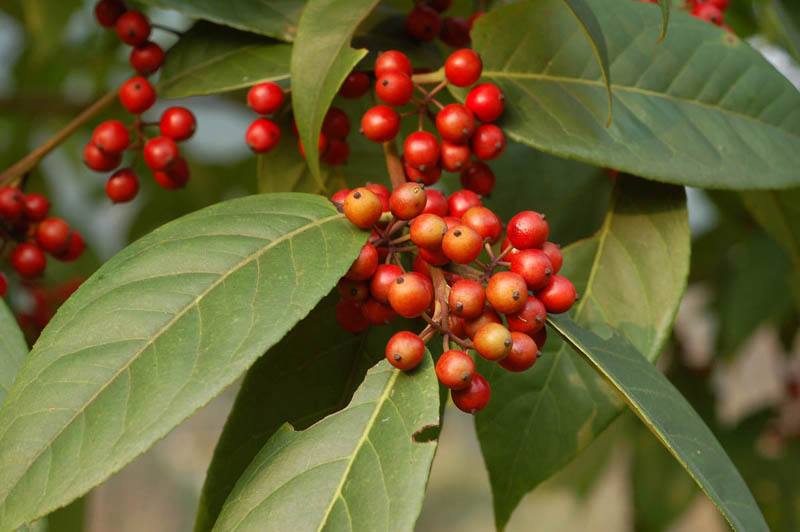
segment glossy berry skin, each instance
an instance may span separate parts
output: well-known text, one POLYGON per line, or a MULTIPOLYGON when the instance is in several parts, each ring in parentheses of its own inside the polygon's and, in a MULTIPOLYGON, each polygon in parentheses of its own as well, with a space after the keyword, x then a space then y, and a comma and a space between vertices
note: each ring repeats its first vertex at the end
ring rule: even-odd
POLYGON ((15 187, 5 186, 0 188, 0 218, 7 221, 12 222, 19 220, 23 215, 25 211, 25 197, 21 191, 15 187))
POLYGON ((471 146, 473 154, 480 160, 491 160, 495 159, 501 155, 505 149, 506 145, 506 141, 505 136, 501 128, 493 124, 483 124, 476 129, 471 141, 471 146))
POLYGON ((162 114, 159 123, 160 132, 164 136, 172 139, 177 142, 183 141, 192 137, 195 131, 196 125, 196 120, 194 114, 187 108, 178 106, 174 106, 166 109, 162 114))
POLYGON ((350 131, 350 121, 346 113, 341 109, 337 107, 331 107, 327 112, 322 125, 322 132, 329 137, 333 139, 343 139, 349 135, 350 131))
POLYGON ((386 142, 395 138, 400 130, 400 116, 395 110, 388 106, 384 105, 378 105, 370 109, 362 116, 361 123, 361 130, 368 139, 374 142, 386 142))
POLYGON ((362 312, 360 303, 355 301, 341 300, 336 304, 335 311, 335 317, 338 324, 346 331, 356 334, 364 331, 369 328, 370 324, 362 312))
POLYGON ((147 17, 139 11, 127 11, 118 18, 115 24, 115 29, 118 36, 125 43, 132 46, 138 46, 146 42, 151 32, 151 26, 147 17))
POLYGON ((441 250, 442 240, 447 230, 447 224, 440 216, 428 213, 423 213, 414 219, 410 225, 410 230, 409 232, 411 240, 416 246, 435 252, 441 250))
POLYGON ((59 260, 65 262, 70 262, 79 258, 82 254, 85 248, 85 242, 81 234, 77 231, 73 230, 70 237, 67 247, 63 252, 54 256, 59 260))
POLYGON ((469 320, 475 319, 481 316, 484 311, 485 305, 485 291, 482 285, 476 281, 469 279, 461 279, 454 283, 451 288, 448 298, 448 303, 450 312, 459 317, 469 320))
POLYGON ((544 305, 548 313, 557 314, 567 312, 572 306, 577 298, 577 294, 573 284, 565 277, 558 275, 553 275, 548 285, 537 293, 537 297, 544 305))
POLYGON ((461 172, 460 177, 460 181, 463 188, 474 192, 482 196, 489 196, 495 187, 496 178, 493 172, 489 166, 481 161, 474 161, 464 168, 461 172))
POLYGON ((468 144, 455 144, 447 141, 443 141, 440 150, 440 162, 442 169, 451 172, 456 172, 461 171, 470 165, 471 150, 468 144))
MULTIPOLYGON (((43 195, 35 193, 29 193, 24 196, 24 215, 26 220, 30 222, 39 222, 46 218, 50 208, 50 202, 43 195)), ((2 217, 2 213, 0 208, 0 217, 2 217)), ((0 191, 0 196, 3 194, 0 191)))
POLYGON ((405 164, 407 164, 423 171, 436 165, 438 161, 440 151, 438 139, 432 133, 425 131, 417 131, 412 133, 405 138, 403 155, 405 164))
POLYGON ((504 96, 501 90, 495 85, 491 83, 484 83, 476 86, 468 93, 465 104, 481 122, 494 122, 501 116, 504 110, 504 96))
POLYGON ((552 267, 552 273, 558 273, 562 267, 563 261, 563 256, 559 246, 557 244, 547 241, 542 246, 542 250, 547 256, 550 260, 552 267))
POLYGON ((430 186, 438 182, 441 177, 441 167, 437 165, 430 166, 423 171, 404 163, 404 172, 408 181, 416 183, 420 183, 426 186, 430 186))
POLYGON ((498 363, 505 369, 512 372, 521 372, 526 370, 534 365, 538 357, 539 349, 537 345, 531 337, 523 333, 517 332, 511 332, 512 342, 512 348, 508 355, 498 363))
POLYGON ((549 226, 542 214, 532 211, 522 211, 511 218, 507 226, 507 235, 510 242, 513 247, 519 250, 541 247, 547 240, 549 233, 549 226))
POLYGON ((258 118, 252 122, 246 131, 245 136, 245 140, 247 144, 254 153, 267 153, 276 147, 280 141, 281 133, 279 126, 274 122, 266 118, 258 118))
POLYGON ((0 298, 4 297, 7 293, 8 287, 8 282, 6 277, 4 273, 0 272, 0 298))
POLYGON ((121 153, 130 145, 130 136, 127 128, 120 120, 107 120, 98 125, 94 130, 90 141, 106 153, 121 153))
POLYGON ((482 71, 482 62, 480 57, 475 51, 465 48, 453 52, 447 59, 444 66, 445 70, 445 75, 449 83, 459 87, 467 87, 477 82, 481 75, 482 71))
POLYGON ((463 390, 451 390, 451 397, 455 405, 465 413, 474 414, 484 409, 490 400, 491 394, 489 384, 483 376, 475 371, 468 387, 463 390))
POLYGON ((100 26, 107 28, 113 27, 121 15, 123 15, 126 11, 125 4, 120 0, 101 0, 96 3, 94 10, 94 14, 97 21, 100 26))
POLYGON ((169 168, 180 155, 179 149, 175 141, 168 137, 164 136, 160 136, 149 139, 145 144, 143 150, 143 157, 147 166, 153 170, 165 170, 169 168))
POLYGON ((462 224, 450 229, 445 235, 442 242, 442 250, 447 257, 454 262, 461 264, 468 264, 474 261, 481 253, 483 249, 483 241, 481 237, 474 229, 462 224))
POLYGON ((491 306, 499 312, 506 314, 513 314, 523 309, 528 296, 528 290, 524 279, 519 275, 513 272, 508 271, 496 272, 490 279, 486 288, 486 297, 491 306))
POLYGON ((258 114, 265 115, 271 115, 279 111, 283 104, 284 100, 284 93, 282 88, 277 84, 273 82, 263 82, 255 85, 250 88, 247 95, 247 102, 249 107, 258 114))
POLYGON ((488 208, 481 206, 476 206, 469 209, 463 214, 461 219, 463 224, 468 226, 477 232, 483 240, 493 244, 498 240, 502 232, 502 224, 498 216, 488 208))
POLYGON ((408 34, 417 40, 426 42, 431 41, 439 34, 441 27, 441 20, 439 14, 433 9, 423 4, 419 4, 407 15, 405 27, 408 34))
POLYGON ((389 50, 379 54, 376 59, 374 70, 375 76, 378 78, 389 72, 399 72, 411 76, 413 72, 411 63, 407 55, 401 51, 393 50, 389 50))
POLYGON ((378 196, 382 201, 384 213, 389 210, 389 198, 391 194, 387 187, 385 185, 378 183, 366 183, 365 188, 369 190, 378 196))
POLYGON ((382 303, 388 303, 388 292, 391 286, 403 272, 399 266, 392 264, 379 264, 377 267, 370 280, 369 291, 373 298, 382 303))
POLYGON ((476 125, 473 113, 466 106, 459 104, 448 104, 438 112, 435 122, 436 128, 443 140, 457 144, 464 144, 471 138, 475 131, 476 125))
POLYGON ((44 271, 46 267, 46 258, 44 253, 37 245, 30 243, 20 243, 13 250, 10 257, 12 266, 19 275, 28 279, 35 278, 41 275, 44 271))
POLYGON ((158 185, 165 189, 174 190, 184 187, 189 180, 190 176, 190 172, 186 160, 182 157, 178 157, 170 168, 164 171, 154 171, 153 176, 158 185))
POLYGON ((469 26, 465 19, 458 17, 447 17, 442 20, 439 38, 446 44, 454 48, 461 48, 469 45, 471 40, 469 26))
POLYGON ((364 187, 360 187, 352 191, 346 198, 344 202, 343 211, 350 222, 362 229, 367 229, 373 226, 380 218, 383 211, 381 200, 376 194, 364 187))
POLYGON ((146 76, 155 73, 162 65, 165 58, 165 54, 162 48, 157 44, 147 40, 146 42, 133 48, 129 56, 129 62, 134 69, 141 75, 146 76))
POLYGON ((410 77, 403 73, 396 71, 389 71, 380 76, 377 80, 375 86, 376 95, 380 100, 389 105, 396 106, 401 106, 407 104, 410 100, 413 94, 413 84, 410 77))
POLYGON ((427 200, 425 208, 423 212, 426 213, 435 214, 442 217, 447 216, 448 212, 448 208, 447 199, 441 191, 434 189, 426 189, 427 200))
POLYGON ((516 313, 507 315, 508 328, 513 332, 521 332, 530 335, 534 334, 544 328, 547 314, 546 309, 543 304, 535 297, 529 295, 523 308, 516 313))
POLYGON ((349 99, 353 99, 361 97, 369 91, 371 84, 370 78, 365 72, 351 72, 343 83, 339 93, 344 98, 349 99))
POLYGON ((525 281, 529 290, 539 290, 548 284, 551 276, 554 272, 551 262, 547 255, 541 249, 525 249, 509 257, 510 266, 510 270, 515 273, 520 275, 525 281))
POLYGON ((692 9, 692 15, 700 19, 718 26, 722 25, 724 21, 724 17, 722 11, 717 7, 710 3, 702 2, 698 2, 692 9))
POLYGON ((421 338, 416 334, 406 331, 400 331, 392 336, 387 343, 385 350, 385 356, 388 362, 398 369, 405 371, 411 370, 419 365, 425 356, 425 345, 421 338))
POLYGON ((139 182, 138 177, 132 169, 128 168, 123 168, 111 175, 106 184, 105 190, 108 197, 115 203, 123 203, 128 202, 134 199, 138 193, 139 187, 139 182))
POLYGON ((71 228, 65 221, 59 218, 47 218, 39 224, 36 233, 36 240, 39 247, 43 250, 55 255, 63 252, 68 245, 71 234, 71 228))
POLYGON ((339 293, 341 298, 345 300, 362 302, 367 300, 370 295, 369 286, 367 282, 361 281, 355 281, 344 278, 341 278, 337 284, 337 290, 339 293))
POLYGON ((156 93, 154 89, 147 79, 139 75, 128 80, 121 85, 118 92, 119 98, 121 103, 129 113, 137 115, 147 111, 156 101, 156 93))
POLYGON ((446 387, 453 390, 463 389, 468 387, 476 370, 476 366, 473 360, 468 354, 463 351, 457 350, 448 350, 443 353, 435 365, 435 370, 438 380, 446 387))
POLYGON ((389 302, 392 308, 400 315, 407 318, 414 318, 419 316, 429 308, 432 302, 432 292, 425 277, 417 272, 409 272, 398 277, 390 287, 388 293, 389 302))
POLYGON ((475 193, 469 190, 462 190, 455 191, 448 199, 448 203, 449 215, 459 219, 469 208, 482 205, 480 197, 475 193))
POLYGON ((90 142, 85 145, 83 153, 83 160, 86 166, 91 169, 98 172, 104 172, 112 170, 118 167, 121 161, 122 155, 119 153, 108 153, 103 151, 94 144, 90 142))
POLYGON ((367 281, 374 274, 378 266, 379 259, 377 250, 374 245, 368 243, 363 246, 358 255, 346 274, 345 277, 350 280, 357 281, 367 281))
POLYGON ((507 356, 511 349, 512 345, 512 339, 510 331, 501 324, 493 323, 489 323, 482 326, 475 334, 473 341, 476 351, 485 359, 491 361, 497 361, 507 356))
POLYGON ((410 220, 423 213, 427 200, 427 196, 423 187, 416 183, 404 183, 393 191, 389 199, 391 212, 397 218, 401 220, 410 220))
POLYGON ((397 314, 389 305, 381 303, 374 299, 371 298, 362 304, 362 313, 371 325, 385 325, 397 318, 397 314))
POLYGON ((501 320, 498 314, 493 309, 486 307, 478 318, 471 320, 466 320, 464 324, 466 334, 471 338, 474 338, 478 331, 486 324, 491 323, 501 324, 501 320))

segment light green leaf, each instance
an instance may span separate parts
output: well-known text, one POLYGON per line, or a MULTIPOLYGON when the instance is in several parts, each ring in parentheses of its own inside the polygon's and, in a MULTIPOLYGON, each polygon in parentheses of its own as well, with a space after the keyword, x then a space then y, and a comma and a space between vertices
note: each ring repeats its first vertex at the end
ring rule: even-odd
POLYGON ((668 37, 660 43, 652 36, 660 30, 661 16, 655 6, 633 1, 585 0, 597 17, 608 47, 614 102, 614 123, 606 129, 606 93, 602 76, 579 24, 562 9, 559 0, 527 0, 493 10, 482 18, 472 33, 474 47, 482 52, 485 79, 497 83, 505 93, 507 103, 502 125, 511 138, 548 152, 666 182, 710 188, 754 189, 783 188, 800 185, 800 93, 750 45, 721 29, 680 12, 673 13, 668 37), (520 32, 519 27, 536 27, 538 31, 520 32))
POLYGON ((659 371, 621 335, 609 328, 596 334, 579 326, 567 316, 549 316, 548 322, 572 349, 581 354, 616 390, 625 400, 633 411, 679 462, 722 513, 733 529, 750 532, 769 529, 751 493, 723 448, 689 403, 659 371))
POLYGON ((218 204, 171 222, 136 242, 107 262, 60 308, 23 365, 0 411, 0 529, 15 528, 71 501, 117 471, 229 385, 297 323, 325 296, 357 255, 365 239, 325 198, 301 194, 277 194, 247 197, 218 204))
POLYGON ((214 531, 355 530, 376 530, 411 531, 420 512, 426 484, 437 443, 421 437, 430 429, 439 426, 439 389, 430 356, 426 356, 422 366, 410 373, 399 372, 383 361, 371 370, 347 407, 299 433, 286 426, 270 439, 237 483, 215 526, 214 531))
POLYGON ((320 174, 317 144, 321 127, 326 113, 345 78, 367 53, 365 49, 356 50, 350 47, 350 42, 357 27, 371 12, 379 0, 308 0, 299 24, 298 33, 291 57, 292 103, 299 136, 305 148, 308 164, 314 177, 320 174))
MULTIPOLYGON (((584 326, 609 325, 617 328, 650 360, 655 360, 668 334, 685 287, 688 273, 690 238, 685 198, 682 188, 656 184, 621 175, 603 226, 592 238, 580 241, 564 249, 563 273, 573 281, 581 297, 574 311, 575 319, 584 326)), ((569 462, 595 438, 621 411, 622 404, 602 379, 571 350, 555 338, 549 339, 544 355, 530 371, 512 374, 493 364, 481 363, 482 371, 491 382, 493 398, 485 410, 476 416, 476 426, 493 493, 496 524, 502 529, 522 497, 569 462)))
POLYGON ((19 368, 28 352, 27 344, 14 315, 2 299, 0 297, 0 405, 4 399, 14 380, 19 368))
POLYGON ((175 46, 170 49, 161 72, 160 95, 167 98, 172 98, 219 93, 247 87, 263 81, 275 81, 288 79, 291 45, 274 41, 263 37, 204 22, 198 22, 182 36, 175 46))

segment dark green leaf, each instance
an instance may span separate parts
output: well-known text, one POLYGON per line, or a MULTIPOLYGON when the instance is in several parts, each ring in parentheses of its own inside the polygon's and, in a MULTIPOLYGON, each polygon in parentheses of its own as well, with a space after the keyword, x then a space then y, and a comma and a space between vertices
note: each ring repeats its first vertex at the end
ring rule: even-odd
POLYGON ((247 197, 215 205, 165 225, 122 251, 97 271, 58 311, 26 360, 0 411, 0 529, 12 529, 71 501, 125 465, 240 376, 261 355, 281 338, 325 296, 349 266, 365 239, 325 198, 300 194, 278 194, 247 197))
POLYGON ((348 406, 299 433, 286 425, 270 439, 239 480, 223 508, 214 530, 222 532, 237 530, 281 531, 288 530, 376 530, 411 531, 419 514, 437 441, 418 441, 417 436, 439 424, 439 388, 430 356, 426 356, 422 366, 410 373, 399 372, 383 361, 370 370, 348 406))
POLYGON ((15 317, 4 301, 0 297, 0 404, 2 404, 6 394, 10 389, 19 368, 28 351, 27 345, 15 317))

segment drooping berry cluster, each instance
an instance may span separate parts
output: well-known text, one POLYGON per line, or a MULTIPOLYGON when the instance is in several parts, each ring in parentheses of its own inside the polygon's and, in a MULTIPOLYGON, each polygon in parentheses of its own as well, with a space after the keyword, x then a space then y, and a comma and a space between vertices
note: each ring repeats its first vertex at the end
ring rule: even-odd
POLYGON ((337 306, 336 317, 342 327, 354 333, 360 332, 372 325, 387 324, 398 315, 407 318, 423 318, 427 325, 420 334, 405 331, 395 334, 387 343, 385 356, 398 369, 411 370, 419 364, 425 353, 425 345, 437 332, 443 336, 445 351, 436 364, 436 373, 441 383, 450 389, 454 403, 463 411, 473 413, 485 407, 490 397, 489 383, 477 372, 470 350, 512 372, 523 371, 533 366, 545 341, 545 320, 547 313, 561 313, 569 310, 577 298, 575 288, 567 278, 558 274, 563 262, 560 248, 548 240, 549 226, 543 215, 532 211, 519 212, 507 222, 505 242, 496 250, 503 233, 503 224, 496 214, 484 206, 479 195, 467 189, 456 191, 447 198, 440 192, 409 181, 389 192, 384 186, 373 184, 351 190, 340 190, 330 198, 354 225, 373 233, 338 287, 341 299, 337 306), (461 349, 450 349, 454 343, 461 349))
POLYGON ((469 45, 471 39, 469 34, 476 19, 485 13, 479 10, 466 19, 453 16, 444 16, 440 15, 452 6, 452 0, 429 0, 421 2, 417 2, 413 9, 407 15, 405 25, 407 34, 416 40, 425 42, 433 40, 438 36, 443 43, 455 48, 459 48, 469 45))
MULTIPOLYGON (((83 159, 88 168, 98 172, 107 172, 120 168, 125 150, 141 151, 146 164, 151 170, 157 184, 166 189, 176 189, 185 186, 190 176, 187 162, 181 155, 177 143, 189 139, 195 132, 196 120, 192 112, 184 107, 169 107, 162 114, 158 122, 150 123, 142 120, 141 115, 153 106, 157 98, 156 91, 146 77, 155 73, 163 63, 165 55, 163 50, 156 44, 148 40, 152 29, 150 21, 143 13, 127 9, 120 0, 100 0, 95 7, 95 16, 101 26, 115 29, 121 41, 133 47, 128 61, 138 74, 120 85, 118 94, 121 104, 134 118, 131 124, 127 125, 118 120, 106 120, 96 127, 90 140, 84 148, 83 159), (158 126, 160 135, 149 137, 144 132, 145 128, 158 126)), ((106 192, 109 198, 116 203, 127 202, 135 198, 139 189, 139 178, 132 168, 124 167, 113 173, 106 182, 106 192)))

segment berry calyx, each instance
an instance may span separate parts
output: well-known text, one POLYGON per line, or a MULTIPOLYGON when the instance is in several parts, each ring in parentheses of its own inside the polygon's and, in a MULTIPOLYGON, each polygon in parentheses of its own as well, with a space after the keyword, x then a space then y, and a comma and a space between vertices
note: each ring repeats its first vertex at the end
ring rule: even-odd
POLYGON ((138 177, 132 169, 128 168, 123 168, 111 175, 106 184, 105 190, 108 197, 115 203, 124 203, 133 200, 137 195, 139 188, 139 182, 138 177))
POLYGON ((388 106, 384 105, 378 105, 370 109, 362 116, 361 125, 361 130, 365 137, 374 142, 386 142, 395 138, 400 130, 400 116, 395 110, 388 106))
POLYGON ((523 309, 528 296, 528 289, 524 279, 516 273, 508 271, 505 271, 496 273, 490 278, 486 288, 486 297, 491 306, 496 310, 504 314, 513 314, 523 309))
POLYGON ((464 48, 456 51, 451 54, 445 62, 445 75, 449 83, 459 87, 467 87, 477 82, 481 75, 482 71, 482 62, 480 56, 473 50, 464 48))
POLYGON ((391 306, 399 315, 408 318, 414 318, 420 315, 428 309, 432 302, 432 294, 424 276, 416 272, 408 272, 396 278, 395 282, 390 287, 388 293, 388 299, 391 306))
POLYGON ((385 358, 395 367, 403 371, 407 371, 416 367, 420 364, 425 355, 425 344, 419 336, 413 333, 406 331, 400 331, 392 336, 387 343, 385 350, 385 358))
POLYGON ((494 361, 500 360, 508 355, 511 349, 513 343, 510 331, 501 324, 495 323, 489 323, 482 326, 475 334, 473 341, 476 350, 485 360, 494 361))
POLYGON ((381 201, 378 196, 367 188, 361 187, 351 191, 345 199, 343 209, 345 215, 351 223, 362 229, 367 229, 373 226, 380 218, 383 210, 381 201))
POLYGON ((183 141, 192 137, 195 131, 196 125, 196 120, 194 115, 188 108, 177 106, 166 108, 162 114, 159 123, 160 132, 164 136, 172 139, 177 142, 183 141))
POLYGON ((483 376, 475 371, 468 387, 461 390, 451 390, 451 397, 455 405, 461 410, 466 413, 473 414, 484 409, 489 402, 491 395, 489 384, 483 376))
POLYGON ((405 183, 393 191, 389 199, 390 209, 393 215, 400 220, 410 220, 423 213, 427 200, 427 196, 423 187, 416 183, 405 183))
POLYGON ((435 366, 435 371, 438 379, 444 386, 453 390, 463 389, 468 387, 476 371, 476 366, 474 361, 466 352, 458 350, 448 350, 442 354, 435 366))
POLYGON ((28 279, 35 278, 41 275, 44 271, 46 267, 46 258, 44 253, 37 245, 30 243, 20 243, 13 250, 10 257, 12 266, 19 275, 28 279))
POLYGON ((577 293, 571 281, 565 277, 560 275, 553 275, 548 285, 537 293, 537 297, 544 305, 548 312, 556 314, 567 312, 572 306, 577 298, 577 293))
POLYGON ((448 298, 448 304, 451 312, 457 316, 469 320, 479 318, 484 311, 486 298, 484 289, 482 285, 476 281, 467 279, 461 279, 454 283, 451 288, 448 298))
POLYGON ((499 364, 505 369, 512 372, 521 372, 526 370, 533 366, 538 358, 539 348, 531 337, 521 332, 511 332, 512 342, 512 347, 509 353, 506 357, 499 361, 499 364))
POLYGON ((507 228, 507 235, 510 242, 513 247, 519 250, 541 247, 546 242, 549 235, 549 226, 543 215, 533 211, 522 211, 510 219, 507 228))
POLYGON ((266 118, 258 118, 252 122, 246 131, 245 136, 245 141, 252 151, 256 153, 266 153, 275 148, 280 140, 281 132, 277 124, 266 118))
POLYGON ((258 114, 265 115, 271 115, 279 111, 283 104, 284 100, 284 93, 282 88, 277 84, 273 82, 263 82, 252 86, 249 90, 247 96, 247 102, 249 107, 258 114))
POLYGON ((491 83, 484 83, 476 86, 468 93, 465 104, 481 122, 494 122, 501 116, 504 110, 504 96, 501 90, 495 85, 491 83))

